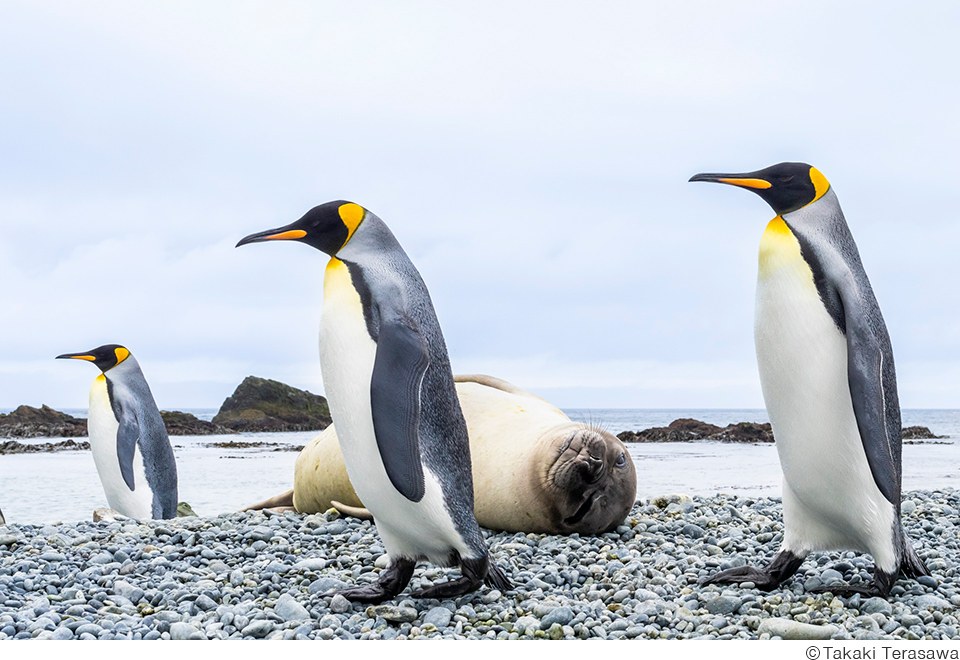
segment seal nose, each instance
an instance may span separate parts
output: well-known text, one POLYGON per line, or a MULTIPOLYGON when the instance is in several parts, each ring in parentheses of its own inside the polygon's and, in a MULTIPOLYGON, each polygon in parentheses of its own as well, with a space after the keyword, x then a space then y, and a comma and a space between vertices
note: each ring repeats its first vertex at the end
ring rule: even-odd
POLYGON ((584 458, 584 464, 589 481, 593 482, 599 479, 603 472, 604 464, 602 456, 598 456, 590 452, 587 452, 584 458))

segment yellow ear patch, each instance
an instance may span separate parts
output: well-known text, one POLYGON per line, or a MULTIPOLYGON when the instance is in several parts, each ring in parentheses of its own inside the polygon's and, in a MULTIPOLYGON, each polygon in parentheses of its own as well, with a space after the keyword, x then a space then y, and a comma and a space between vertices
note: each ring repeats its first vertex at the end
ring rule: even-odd
POLYGON ((354 203, 347 203, 340 206, 338 210, 341 219, 348 230, 348 235, 344 245, 348 242, 361 223, 365 214, 365 210, 360 206, 354 203))
POLYGON ((718 182, 743 187, 758 189, 767 189, 772 187, 772 184, 762 179, 734 179, 727 178, 723 179, 717 179, 718 182))
POLYGON ((826 178, 815 168, 811 166, 809 174, 811 181, 815 188, 816 194, 813 201, 819 199, 829 190, 830 185, 826 178))
POLYGON ((122 362, 129 357, 130 353, 126 348, 122 347, 115 348, 115 354, 117 358, 117 364, 122 362))

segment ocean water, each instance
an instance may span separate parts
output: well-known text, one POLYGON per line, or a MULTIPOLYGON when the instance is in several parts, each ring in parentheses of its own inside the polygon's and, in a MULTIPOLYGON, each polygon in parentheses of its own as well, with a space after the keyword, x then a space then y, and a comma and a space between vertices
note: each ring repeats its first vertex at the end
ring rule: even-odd
MULTIPOLYGON (((237 510, 292 488, 296 451, 273 451, 273 447, 242 449, 226 449, 209 446, 217 442, 256 442, 301 447, 318 432, 293 433, 250 433, 219 436, 179 436, 172 438, 178 465, 179 499, 190 503, 199 515, 214 515, 237 510)), ((709 495, 719 493, 779 497, 781 493, 781 472, 774 445, 741 445, 713 442, 632 444, 629 449, 638 473, 638 499, 670 493, 709 495)), ((107 504, 89 451, 0 456, 0 507, 8 521, 33 524, 90 520, 93 509, 107 504)), ((951 436, 940 443, 903 446, 903 491, 960 486, 960 410, 903 410, 904 426, 923 425, 937 434, 951 436)), ((571 409, 564 411, 574 420, 593 424, 614 433, 666 425, 677 418, 694 418, 721 426, 740 421, 768 422, 765 410, 716 410, 571 409)), ((202 419, 211 419, 216 410, 188 410, 202 419)), ((84 418, 86 410, 69 410, 70 414, 84 418)), ((37 438, 30 442, 49 442, 63 439, 37 438)))

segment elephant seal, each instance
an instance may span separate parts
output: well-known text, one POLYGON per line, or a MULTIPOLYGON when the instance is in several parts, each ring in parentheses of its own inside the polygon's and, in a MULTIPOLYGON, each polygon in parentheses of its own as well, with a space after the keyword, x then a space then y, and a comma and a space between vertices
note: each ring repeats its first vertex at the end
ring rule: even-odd
MULTIPOLYGON (((572 422, 564 413, 546 401, 503 380, 483 375, 456 376, 456 389, 468 429, 475 498, 475 515, 481 527, 510 532, 565 534, 597 534, 613 530, 622 523, 636 500, 636 471, 625 445, 610 433, 585 424, 572 422)), ((306 446, 296 459, 294 489, 245 510, 290 506, 303 513, 323 512, 333 506, 350 515, 368 516, 349 481, 334 426, 330 426, 306 446)))

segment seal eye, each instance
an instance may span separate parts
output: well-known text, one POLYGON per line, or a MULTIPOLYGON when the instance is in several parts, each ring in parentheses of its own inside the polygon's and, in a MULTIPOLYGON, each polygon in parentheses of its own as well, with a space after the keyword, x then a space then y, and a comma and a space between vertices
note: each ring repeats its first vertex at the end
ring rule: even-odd
POLYGON ((625 466, 627 461, 626 460, 626 455, 622 451, 615 463, 615 467, 621 468, 625 466))

